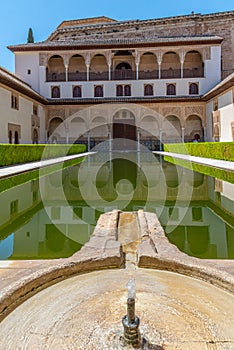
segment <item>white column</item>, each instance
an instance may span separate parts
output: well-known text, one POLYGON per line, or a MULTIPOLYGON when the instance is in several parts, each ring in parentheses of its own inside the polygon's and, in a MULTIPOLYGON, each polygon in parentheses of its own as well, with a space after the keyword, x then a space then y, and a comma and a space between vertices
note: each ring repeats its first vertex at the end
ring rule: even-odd
POLYGON ((65 66, 65 80, 67 83, 68 79, 68 66, 65 66))
POLYGON ((161 63, 162 62, 158 63, 158 79, 161 79, 161 63))
POLYGON ((136 80, 140 79, 139 78, 139 65, 140 64, 136 63, 136 80))
POLYGON ((70 129, 66 128, 66 144, 69 144, 69 130, 70 129))
POLYGON ((205 127, 203 128, 204 132, 204 142, 206 142, 207 138, 207 128, 205 127))
POLYGON ((90 152, 90 131, 87 132, 88 140, 88 152, 90 152))
POLYGON ((181 128, 181 138, 183 144, 184 142, 185 128, 181 128))
POLYGON ((86 78, 88 82, 89 80, 89 67, 90 67, 87 63, 86 66, 86 78))
POLYGON ((183 68, 184 62, 181 62, 181 78, 183 78, 183 68))
POLYGON ((162 151, 162 130, 160 127, 159 131, 160 145, 160 151, 162 151))
POLYGON ((140 152, 140 132, 138 128, 137 131, 137 152, 140 152))
POLYGON ((108 67, 108 78, 110 82, 111 79, 111 64, 109 64, 108 67))

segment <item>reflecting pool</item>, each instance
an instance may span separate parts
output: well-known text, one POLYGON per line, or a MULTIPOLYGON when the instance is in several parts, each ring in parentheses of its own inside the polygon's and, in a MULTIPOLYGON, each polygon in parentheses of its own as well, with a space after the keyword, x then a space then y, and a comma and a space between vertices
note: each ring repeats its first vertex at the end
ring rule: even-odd
POLYGON ((179 249, 190 255, 202 258, 217 259, 234 259, 234 185, 175 165, 165 161, 149 152, 121 152, 111 153, 98 153, 87 158, 80 164, 25 183, 0 193, 1 210, 0 215, 0 259, 42 259, 67 257, 78 251, 89 238, 101 213, 117 209, 128 211, 142 209, 156 213, 170 241, 177 245, 179 249))

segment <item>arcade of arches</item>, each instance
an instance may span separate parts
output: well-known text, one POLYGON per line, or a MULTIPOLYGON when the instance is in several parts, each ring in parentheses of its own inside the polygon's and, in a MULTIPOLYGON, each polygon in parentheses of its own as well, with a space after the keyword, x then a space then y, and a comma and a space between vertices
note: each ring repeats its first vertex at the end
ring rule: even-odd
MULTIPOLYGON (((100 107, 100 114, 93 117, 90 115, 85 117, 82 113, 73 113, 74 117, 67 118, 56 115, 56 111, 52 111, 54 115, 50 117, 47 123, 47 128, 48 142, 53 143, 83 143, 90 144, 89 149, 101 142, 109 140, 122 139, 123 148, 132 147, 125 145, 125 140, 137 141, 152 150, 160 149, 163 143, 191 142, 195 140, 198 141, 205 141, 205 126, 204 121, 200 113, 190 113, 184 118, 178 115, 178 108, 176 108, 177 114, 173 113, 173 109, 165 108, 166 115, 162 117, 158 117, 152 111, 152 115, 148 112, 140 117, 129 108, 121 108, 110 115, 103 114, 100 107)), ((192 112, 195 108, 191 108, 187 110, 192 112)))

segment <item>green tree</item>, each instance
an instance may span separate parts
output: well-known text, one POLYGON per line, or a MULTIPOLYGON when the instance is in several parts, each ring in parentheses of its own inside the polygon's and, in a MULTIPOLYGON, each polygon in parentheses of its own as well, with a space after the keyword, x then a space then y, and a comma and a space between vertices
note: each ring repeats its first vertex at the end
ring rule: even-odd
POLYGON ((28 32, 27 43, 34 43, 34 38, 32 28, 29 28, 28 32))

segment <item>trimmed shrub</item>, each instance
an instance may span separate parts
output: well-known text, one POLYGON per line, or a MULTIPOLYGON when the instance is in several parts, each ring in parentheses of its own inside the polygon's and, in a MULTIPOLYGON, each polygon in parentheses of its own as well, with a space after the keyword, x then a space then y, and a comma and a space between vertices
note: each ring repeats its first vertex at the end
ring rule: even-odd
POLYGON ((202 143, 168 144, 164 144, 164 151, 169 152, 185 154, 188 154, 194 156, 217 159, 229 161, 234 161, 234 142, 200 142, 202 143))
POLYGON ((82 153, 86 151, 86 146, 77 144, 70 145, 52 144, 46 145, 42 144, 38 145, 26 145, 22 144, 18 145, 8 144, 0 144, 0 166, 6 166, 29 162, 38 161, 45 159, 57 158, 58 157, 82 153))

